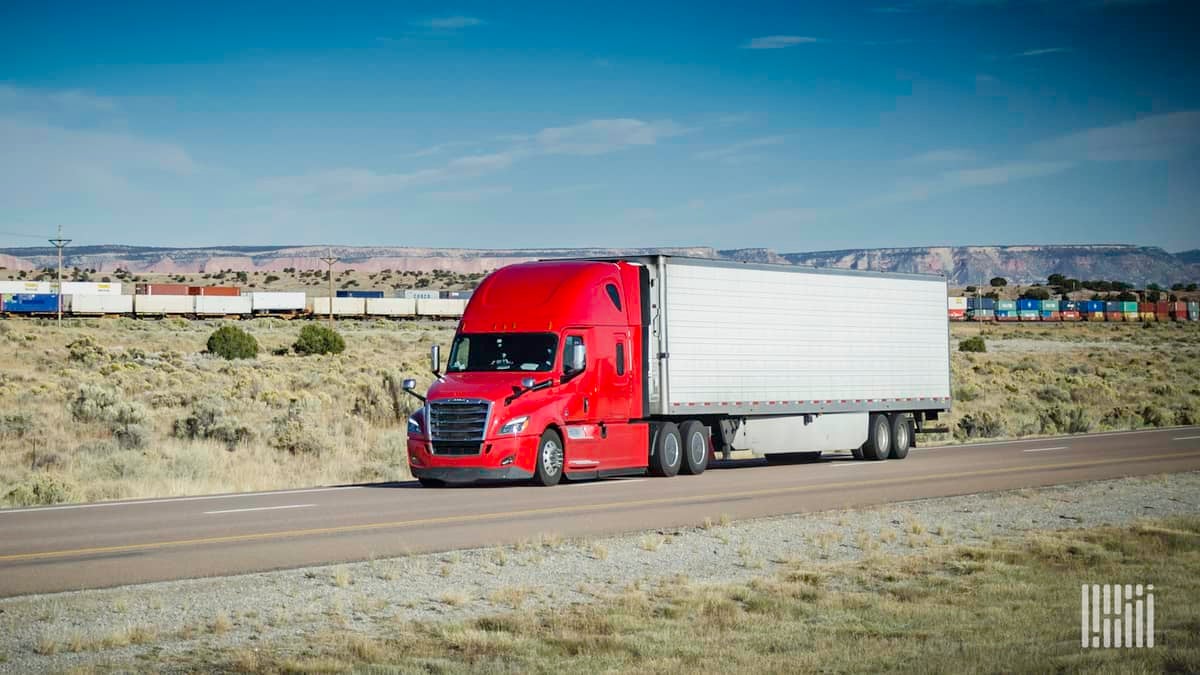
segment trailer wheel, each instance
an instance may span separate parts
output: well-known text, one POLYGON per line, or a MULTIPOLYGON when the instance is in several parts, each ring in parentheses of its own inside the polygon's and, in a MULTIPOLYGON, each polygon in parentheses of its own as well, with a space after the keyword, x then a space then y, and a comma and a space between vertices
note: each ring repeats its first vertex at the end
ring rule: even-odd
POLYGON ((547 429, 542 435, 539 441, 536 459, 533 480, 537 485, 550 486, 556 485, 562 477, 564 464, 564 455, 563 443, 559 434, 552 429, 547 429))
POLYGON ((709 456, 709 429, 699 421, 690 420, 683 423, 679 429, 684 448, 683 459, 680 468, 681 473, 689 475, 699 475, 706 469, 709 456))
POLYGON ((888 416, 883 414, 872 413, 869 418, 868 439, 862 447, 862 454, 864 459, 877 461, 887 459, 890 453, 891 443, 891 426, 888 416))
POLYGON ((913 436, 911 422, 907 415, 903 414, 895 414, 891 416, 891 434, 892 442, 889 457, 892 459, 904 459, 907 455, 910 448, 913 436))
POLYGON ((672 421, 652 425, 652 434, 651 455, 649 463, 650 473, 655 476, 664 477, 672 477, 678 474, 683 458, 683 445, 678 428, 672 421))

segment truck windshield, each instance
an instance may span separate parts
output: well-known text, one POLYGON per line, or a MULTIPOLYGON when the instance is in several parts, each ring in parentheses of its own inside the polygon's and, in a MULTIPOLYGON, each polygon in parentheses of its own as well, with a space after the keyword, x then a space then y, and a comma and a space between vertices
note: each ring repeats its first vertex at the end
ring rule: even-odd
POLYGON ((527 333, 485 333, 481 334, 461 334, 454 340, 447 368, 448 372, 538 371, 549 371, 553 366, 557 342, 555 334, 527 333))

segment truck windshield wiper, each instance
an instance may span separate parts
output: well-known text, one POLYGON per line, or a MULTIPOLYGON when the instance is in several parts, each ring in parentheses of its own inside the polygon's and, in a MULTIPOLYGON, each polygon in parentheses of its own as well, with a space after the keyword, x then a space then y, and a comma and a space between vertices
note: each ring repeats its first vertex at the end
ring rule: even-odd
POLYGON ((540 383, 528 386, 517 387, 513 387, 513 393, 509 396, 505 398, 505 404, 506 406, 518 398, 526 393, 546 388, 553 384, 553 377, 540 383))

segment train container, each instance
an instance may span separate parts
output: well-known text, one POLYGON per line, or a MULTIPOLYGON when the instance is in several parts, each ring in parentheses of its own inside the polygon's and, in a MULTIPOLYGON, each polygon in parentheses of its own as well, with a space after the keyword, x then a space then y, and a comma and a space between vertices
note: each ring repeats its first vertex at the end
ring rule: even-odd
POLYGON ((135 289, 135 295, 190 295, 189 286, 184 284, 136 284, 135 289))
POLYGON ((474 290, 459 290, 457 291, 444 291, 441 296, 445 299, 468 300, 472 297, 474 290))
POLYGON ((1172 319, 1176 321, 1184 321, 1188 320, 1187 303, 1179 301, 1169 303, 1169 310, 1172 319))
POLYGON ((446 299, 432 299, 416 298, 416 312, 418 316, 440 316, 445 317, 462 316, 468 303, 468 300, 446 299))
POLYGON ((368 316, 405 317, 416 317, 416 300, 405 298, 366 298, 366 312, 368 316))
POLYGON ((1041 307, 1041 300, 1022 298, 1016 301, 1016 308, 1019 312, 1024 311, 1040 311, 1041 307))
POLYGON ((75 294, 65 297, 64 303, 73 315, 115 315, 119 314, 128 315, 133 313, 133 295, 100 295, 75 294))
POLYGON ((1040 311, 1036 310, 1018 310, 1017 313, 1020 321, 1024 322, 1033 321, 1040 321, 1040 311))
POLYGON ((1041 321, 1062 321, 1062 316, 1061 312, 1049 310, 1043 310, 1038 313, 1041 321))
POLYGON ((306 294, 302 292, 252 292, 250 296, 252 300, 252 312, 257 313, 277 313, 286 314, 302 312, 306 309, 306 294))
POLYGON ((31 294, 22 293, 18 294, 4 294, 0 303, 0 310, 5 313, 31 315, 58 314, 60 295, 52 293, 41 293, 31 294))
POLYGON ((1057 312, 1061 311, 1061 300, 1044 300, 1040 302, 1039 311, 1052 311, 1057 312))
POLYGON ((1094 322, 1102 322, 1106 321, 1106 313, 1102 311, 1097 312, 1091 312, 1086 314, 1086 320, 1094 322))
POLYGON ((333 316, 364 316, 366 312, 366 299, 355 297, 338 297, 332 298, 332 303, 330 297, 316 297, 311 300, 311 312, 318 317, 330 315, 331 308, 333 316))
MULTIPOLYGON (((946 326, 946 280, 941 277, 760 265, 661 256, 618 259, 550 261, 512 265, 490 273, 469 302, 449 350, 449 359, 408 424, 407 447, 411 472, 426 486, 486 479, 528 480, 551 486, 561 479, 649 473, 664 476, 702 473, 712 454, 748 450, 780 461, 795 453, 854 448, 864 460, 904 459, 915 431, 950 408, 949 338, 946 326), (845 311, 847 297, 872 297, 872 312, 845 311)), ((430 362, 436 373, 443 365, 439 348, 433 347, 430 362)))
POLYGON ((1081 303, 1082 307, 1080 310, 1088 314, 1099 313, 1103 314, 1105 310, 1105 302, 1098 300, 1089 300, 1081 303))
POLYGON ((1013 312, 1017 311, 1016 301, 1010 300, 997 300, 995 308, 997 312, 1006 311, 1013 312))
POLYGON ((199 296, 234 297, 241 296, 241 288, 236 286, 188 286, 188 295, 199 296))
POLYGON ((964 320, 967 308, 967 298, 962 296, 952 296, 947 299, 948 316, 952 320, 964 320))
POLYGON ((61 285, 61 291, 64 296, 85 295, 122 295, 122 284, 119 282, 72 282, 64 281, 61 285))
POLYGON ((995 310, 993 309, 977 308, 979 309, 968 309, 967 314, 968 320, 975 321, 990 321, 995 319, 995 310))
POLYGON ((1155 310, 1155 304, 1150 302, 1137 302, 1139 320, 1146 322, 1153 322, 1157 320, 1157 316, 1155 310))
POLYGON ((1166 301, 1159 301, 1154 303, 1156 316, 1158 321, 1170 321, 1171 318, 1170 303, 1166 301))
POLYGON ((194 298, 186 294, 151 294, 134 295, 134 313, 140 316, 171 316, 190 315, 194 313, 194 298))
POLYGON ((993 298, 968 296, 968 309, 974 309, 995 310, 997 301, 993 298))
POLYGON ((1078 321, 1083 317, 1083 313, 1081 307, 1083 303, 1069 300, 1064 300, 1059 303, 1060 319, 1064 321, 1078 321))
POLYGON ((385 297, 383 291, 377 290, 337 290, 335 294, 337 298, 381 298, 385 297))
POLYGON ((1189 301, 1187 305, 1188 319, 1191 321, 1196 321, 1200 320, 1200 302, 1194 301, 1189 301))
POLYGON ((1121 303, 1122 305, 1122 312, 1124 313, 1126 321, 1137 321, 1139 318, 1138 303, 1133 301, 1126 301, 1121 303))
POLYGON ((20 294, 24 295, 37 294, 51 294, 53 290, 49 282, 27 281, 16 281, 6 280, 0 282, 0 294, 20 294))
POLYGON ((252 314, 252 304, 250 296, 208 295, 197 295, 192 297, 194 302, 194 311, 197 316, 246 316, 252 314))
POLYGON ((995 312, 995 317, 997 321, 1005 322, 1012 321, 1017 321, 1019 318, 1015 309, 1011 310, 1007 309, 997 309, 995 312))
POLYGON ((431 300, 440 298, 440 291, 428 289, 405 289, 398 297, 410 299, 418 299, 431 300))

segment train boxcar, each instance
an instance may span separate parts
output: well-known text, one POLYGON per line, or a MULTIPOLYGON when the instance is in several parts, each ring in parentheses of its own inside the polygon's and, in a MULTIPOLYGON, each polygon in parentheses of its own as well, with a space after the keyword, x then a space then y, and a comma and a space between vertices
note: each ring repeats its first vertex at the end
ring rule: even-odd
POLYGON ((241 291, 240 287, 232 286, 188 286, 188 294, 195 296, 211 296, 230 297, 241 296, 241 291))
POLYGON ((136 315, 157 317, 164 316, 185 316, 194 314, 194 298, 186 294, 159 294, 151 293, 135 295, 133 308, 136 315))
POLYGON ((366 312, 368 316, 373 316, 397 318, 416 316, 416 300, 405 298, 366 298, 366 312))
POLYGON ((0 281, 0 295, 19 294, 49 294, 53 292, 50 282, 26 281, 15 281, 7 280, 5 281, 0 281))
POLYGON ((1105 302, 1097 300, 1090 300, 1081 303, 1081 310, 1088 321, 1105 321, 1105 302))
POLYGON ((405 289, 399 297, 410 299, 432 300, 440 298, 440 291, 428 289, 405 289))
POLYGON ((52 293, 41 293, 31 294, 21 293, 19 294, 3 294, 0 304, 0 310, 6 314, 27 315, 39 315, 56 314, 59 310, 59 295, 52 293))
POLYGON ((185 284, 153 284, 145 283, 135 285, 135 295, 189 295, 189 286, 185 284))
POLYGON ((61 292, 64 296, 87 295, 122 295, 122 284, 119 282, 103 282, 99 283, 95 282, 78 282, 64 281, 61 285, 61 292))
POLYGON ((276 314, 293 315, 305 312, 307 303, 306 294, 302 292, 252 292, 250 295, 252 303, 252 310, 254 314, 276 314))
POLYGON ((996 304, 995 314, 998 321, 1014 321, 1018 320, 1016 302, 1011 300, 999 300, 996 304))
POLYGON ((428 299, 416 298, 416 311, 418 316, 443 317, 458 317, 462 316, 467 305, 468 301, 464 300, 444 299, 428 299))
POLYGON ((1064 300, 1060 302, 1060 319, 1064 321, 1077 321, 1082 318, 1081 303, 1069 300, 1064 300))
POLYGON ((317 297, 312 299, 310 307, 312 314, 318 317, 330 315, 331 309, 334 316, 345 316, 360 317, 366 315, 366 299, 358 297, 336 297, 331 299, 327 297, 317 297))
POLYGON ((379 290, 350 290, 337 290, 335 294, 337 298, 361 298, 365 299, 370 298, 384 298, 384 292, 379 290))
POLYGON ((1123 310, 1124 303, 1117 301, 1107 301, 1105 304, 1105 310, 1106 320, 1110 322, 1120 322, 1125 320, 1125 316, 1123 310))
POLYGON ((959 321, 964 320, 966 316, 967 306, 967 298, 963 296, 952 296, 947 298, 947 306, 948 316, 950 320, 959 321))
POLYGON ((197 316, 213 316, 238 317, 247 316, 252 313, 252 305, 250 296, 204 295, 196 295, 192 297, 194 305, 194 311, 197 316))
POLYGON ((1060 301, 1056 300, 1045 300, 1040 302, 1039 313, 1041 320, 1046 321, 1057 321, 1061 319, 1060 305, 1060 301))
POLYGON ((132 315, 134 295, 101 295, 75 294, 64 297, 64 310, 75 316, 132 315))

